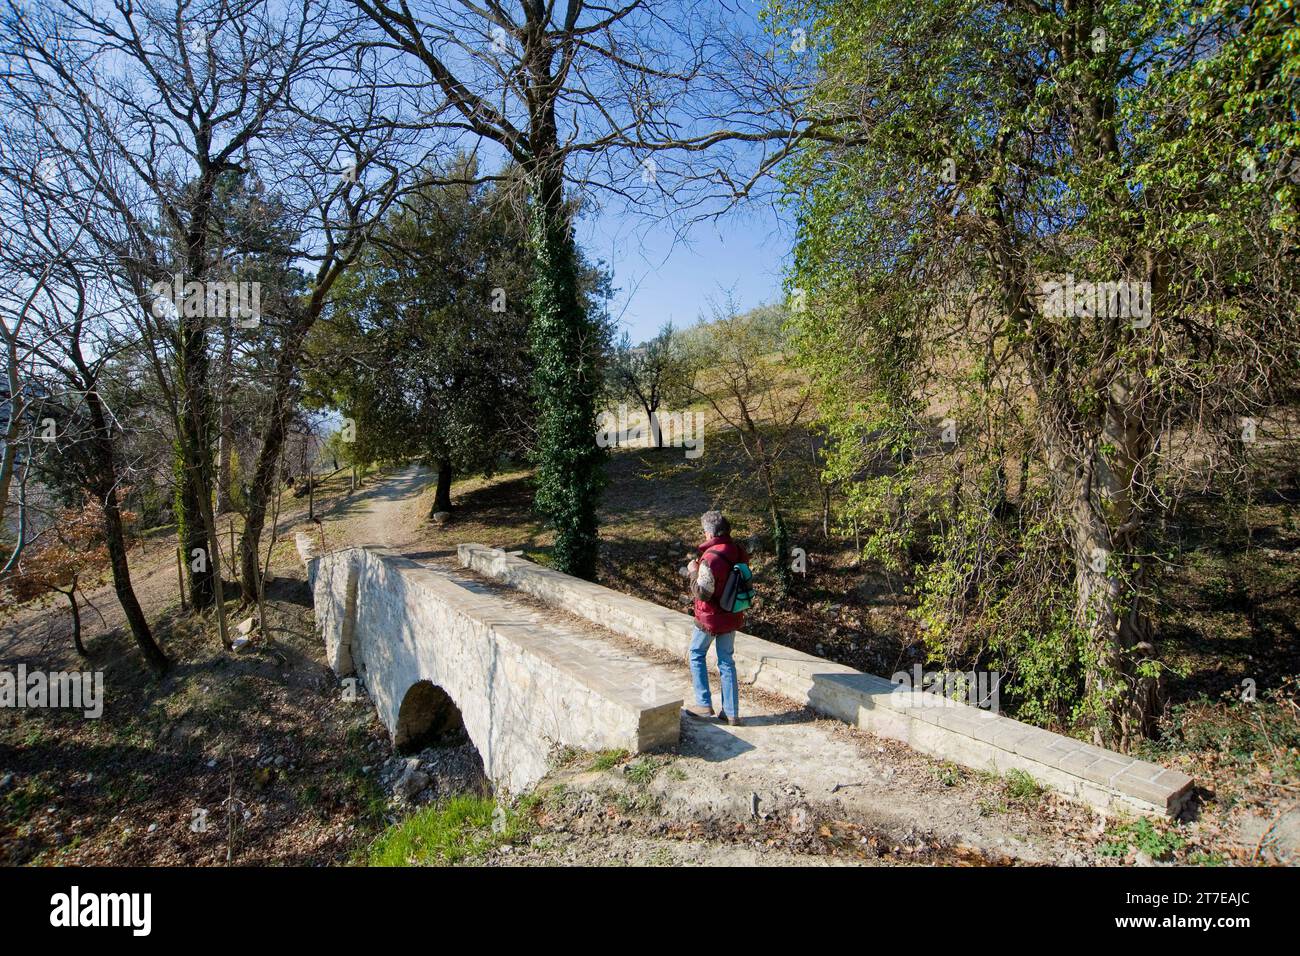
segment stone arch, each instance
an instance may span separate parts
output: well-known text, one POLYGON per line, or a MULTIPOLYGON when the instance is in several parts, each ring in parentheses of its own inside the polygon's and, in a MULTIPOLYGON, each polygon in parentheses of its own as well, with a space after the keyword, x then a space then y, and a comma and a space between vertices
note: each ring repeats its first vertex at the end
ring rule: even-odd
POLYGON ((394 747, 403 752, 417 751, 444 736, 466 732, 460 710, 447 692, 440 687, 427 680, 421 680, 410 686, 404 694, 399 710, 394 733, 394 747))

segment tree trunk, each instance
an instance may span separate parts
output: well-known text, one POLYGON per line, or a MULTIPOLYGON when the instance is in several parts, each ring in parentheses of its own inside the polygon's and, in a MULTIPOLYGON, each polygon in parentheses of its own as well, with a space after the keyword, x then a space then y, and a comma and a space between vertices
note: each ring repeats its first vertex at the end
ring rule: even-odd
POLYGON ((793 571, 790 565, 790 549, 786 525, 779 505, 776 482, 770 463, 765 458, 766 453, 760 439, 755 442, 760 458, 760 465, 759 469, 767 496, 768 505, 773 527, 773 547, 780 595, 785 596, 791 590, 793 583, 793 571))
POLYGON ((770 514, 773 524, 773 544, 779 588, 783 596, 791 590, 793 582, 793 572, 790 566, 790 549, 787 528, 782 514, 774 499, 770 504, 770 514))
POLYGON ((217 472, 214 513, 218 516, 227 513, 230 509, 230 499, 229 490, 231 458, 227 431, 228 423, 224 421, 226 413, 223 408, 221 415, 222 423, 218 433, 217 472))
POLYGON ((192 453, 184 451, 185 444, 193 438, 188 433, 177 445, 177 520, 178 538, 181 542, 188 585, 190 606, 198 612, 212 606, 215 595, 212 574, 212 562, 205 559, 199 569, 195 568, 196 551, 206 555, 208 548, 208 538, 205 526, 201 497, 204 493, 199 476, 195 472, 192 453))
POLYGON ((1114 550, 1108 526, 1096 506, 1080 497, 1070 516, 1075 568, 1075 623, 1083 638, 1085 653, 1085 695, 1094 718, 1094 743, 1126 751, 1140 737, 1152 734, 1157 713, 1157 682, 1153 673, 1143 673, 1143 664, 1151 659, 1155 650, 1142 594, 1143 578, 1140 558, 1124 549, 1114 550))
POLYGON ((437 485, 434 506, 434 512, 449 512, 452 506, 451 502, 452 466, 449 460, 444 459, 438 462, 437 485))
MULTIPOLYGON (((603 451, 596 443, 596 402, 600 376, 596 331, 580 301, 576 271, 576 251, 569 216, 563 201, 563 171, 558 160, 540 160, 527 170, 530 191, 531 309, 533 318, 529 336, 536 363, 534 390, 539 410, 535 504, 541 517, 555 530, 554 565, 560 571, 589 579, 594 578, 599 544, 596 510, 605 481, 603 451)), ((532 124, 542 143, 554 142, 553 114, 545 113, 532 124)))
POLYGON ((221 382, 217 398, 218 405, 217 468, 215 514, 220 515, 230 511, 230 491, 234 477, 231 473, 232 457, 231 439, 232 423, 230 388, 233 345, 233 326, 228 321, 223 329, 220 378, 221 382))
MULTIPOLYGON (((210 553, 200 569, 194 569, 194 551, 202 549, 206 554, 215 542, 211 511, 213 450, 212 394, 207 339, 209 317, 186 315, 183 309, 176 321, 175 361, 176 425, 178 459, 182 475, 178 531, 183 530, 189 576, 191 605, 197 612, 214 605, 218 591, 215 576, 220 561, 210 553)), ((218 174, 204 161, 209 143, 203 135, 199 144, 200 172, 195 184, 190 218, 185 236, 185 265, 188 279, 200 282, 207 281, 210 268, 207 253, 212 205, 218 174)))
POLYGON ((115 592, 136 643, 149 666, 161 674, 169 668, 170 662, 156 642, 135 594, 130 576, 127 547, 124 538, 122 517, 117 492, 117 479, 112 437, 105 412, 97 392, 88 389, 86 400, 95 436, 92 441, 98 464, 90 490, 102 504, 105 537, 115 592))
MULTIPOLYGON (((219 637, 224 649, 229 650, 233 647, 229 634, 224 597, 224 583, 222 573, 222 559, 220 548, 219 534, 212 508, 212 498, 206 492, 198 499, 206 538, 205 550, 207 558, 206 568, 212 587, 212 603, 217 613, 219 637)), ((204 480, 201 485, 206 488, 209 482, 204 480)), ((206 469, 203 473, 206 478, 206 469)))
POLYGON ((72 617, 72 635, 74 646, 79 656, 85 659, 90 657, 82 641, 80 613, 76 598, 76 585, 74 580, 72 587, 65 591, 58 589, 68 599, 72 617))
POLYGON ((3 440, 3 451, 0 455, 0 528, 3 528, 7 510, 13 474, 16 463, 18 439, 26 406, 22 385, 18 373, 20 365, 16 346, 13 336, 4 333, 7 362, 8 413, 3 440))
POLYGON ((178 531, 184 545, 192 609, 199 612, 212 606, 216 597, 214 570, 216 564, 210 552, 211 543, 206 513, 210 508, 211 483, 210 476, 212 451, 206 334, 202 319, 180 318, 179 323, 178 359, 177 458, 180 513, 178 517, 178 531), (197 552, 202 552, 203 558, 196 569, 197 552))
MULTIPOLYGON (((260 590, 260 538, 264 528, 270 498, 275 492, 274 486, 285 435, 284 408, 274 408, 265 431, 252 479, 249 485, 244 528, 240 540, 240 579, 242 600, 249 604, 256 603, 260 590)), ((273 398, 273 406, 278 404, 273 398)))
POLYGON ((170 662, 154 640, 146 618, 140 606, 131 582, 126 548, 123 540, 121 514, 116 498, 116 490, 109 490, 104 503, 105 533, 112 572, 115 593, 126 617, 134 639, 146 661, 151 667, 160 673, 168 669, 170 662))
POLYGON ((664 445, 662 429, 656 414, 657 410, 657 406, 653 407, 649 404, 645 404, 644 407, 647 413, 647 422, 655 441, 655 448, 662 449, 664 445))
POLYGON ((1124 400, 1134 383, 1119 382, 1112 392, 1099 433, 1085 459, 1073 460, 1060 448, 1053 449, 1051 464, 1068 496, 1067 511, 1075 569, 1074 623, 1083 640, 1086 703, 1092 717, 1094 742, 1127 751, 1139 738, 1154 733, 1159 701, 1153 635, 1145 604, 1146 558, 1142 548, 1144 516, 1132 497, 1136 477, 1150 449, 1151 435, 1137 404, 1124 400))
POLYGON ((262 442, 248 489, 245 522, 240 541, 240 573, 241 599, 248 604, 254 604, 259 598, 261 569, 259 556, 261 535, 264 529, 269 502, 276 491, 275 486, 286 433, 286 417, 296 395, 294 373, 309 322, 298 322, 289 330, 277 361, 273 382, 269 416, 263 429, 262 442))

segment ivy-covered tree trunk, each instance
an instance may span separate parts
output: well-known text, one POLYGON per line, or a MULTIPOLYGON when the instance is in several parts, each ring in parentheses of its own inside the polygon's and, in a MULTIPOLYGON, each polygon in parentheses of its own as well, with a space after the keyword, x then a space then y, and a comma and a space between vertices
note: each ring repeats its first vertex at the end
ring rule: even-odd
POLYGON ((541 163, 529 170, 530 208, 530 248, 532 255, 530 343, 535 362, 534 393, 538 408, 537 469, 535 507, 555 533, 554 566, 560 571, 590 579, 594 577, 598 550, 597 507, 605 481, 603 450, 596 444, 596 404, 599 386, 600 336, 582 304, 577 280, 577 252, 564 200, 562 172, 555 163, 541 163))
POLYGON ((1146 606, 1146 557, 1143 545, 1145 520, 1133 497, 1134 479, 1151 449, 1152 438, 1133 393, 1126 385, 1116 384, 1090 445, 1079 455, 1049 442, 1049 460, 1066 500, 1066 514, 1075 569, 1074 623, 1080 636, 1084 673, 1085 703, 1096 743, 1126 750, 1141 737, 1151 735, 1158 712, 1158 687, 1152 629, 1146 606))
MULTIPOLYGON (((212 399, 210 383, 206 315, 186 315, 187 309, 180 309, 177 319, 175 386, 176 390, 176 433, 178 505, 178 538, 184 545, 191 603, 194 610, 203 610, 215 604, 218 589, 214 573, 219 561, 213 550, 206 516, 211 505, 213 456, 212 399)), ((198 178, 191 218, 185 240, 186 279, 202 282, 208 279, 207 243, 215 174, 206 168, 198 178)))

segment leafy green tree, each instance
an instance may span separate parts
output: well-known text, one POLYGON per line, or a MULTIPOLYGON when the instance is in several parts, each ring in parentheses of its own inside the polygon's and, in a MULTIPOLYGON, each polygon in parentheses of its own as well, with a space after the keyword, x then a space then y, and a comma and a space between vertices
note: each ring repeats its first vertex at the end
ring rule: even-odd
POLYGON ((850 512, 877 518, 877 549, 899 561, 920 554, 921 619, 935 656, 990 657, 1012 671, 1019 693, 1046 705, 1056 720, 1088 724, 1098 741, 1123 747, 1154 726, 1160 666, 1150 608, 1158 571, 1160 517, 1188 489, 1194 469, 1222 477, 1240 428, 1294 386, 1296 183, 1282 175, 1299 144, 1295 10, 1273 0, 1247 6, 1214 0, 1113 0, 934 3, 922 0, 778 0, 771 11, 777 31, 804 29, 818 65, 808 112, 820 122, 787 174, 800 225, 792 285, 805 363, 818 388, 834 476, 848 482, 850 512), (1008 465, 1019 466, 1018 501, 1009 501, 1008 465))
MULTIPOLYGON (((439 471, 434 510, 450 510, 452 475, 463 473, 492 474, 505 457, 524 452, 532 438, 534 363, 525 343, 529 335, 527 237, 509 200, 512 186, 496 187, 478 184, 473 161, 464 156, 437 177, 447 183, 422 187, 378 229, 368 252, 335 291, 332 320, 319 327, 311 345, 314 361, 308 380, 320 403, 339 408, 353 431, 360 461, 424 455, 439 471)), ((606 294, 607 278, 584 264, 579 279, 583 301, 606 294)))
POLYGON ((635 402, 645 411, 649 425, 656 439, 656 447, 663 448, 663 434, 657 419, 658 410, 666 403, 672 404, 689 393, 690 364, 688 355, 672 323, 668 321, 655 337, 634 348, 627 333, 623 334, 612 356, 609 371, 609 391, 614 399, 635 402))

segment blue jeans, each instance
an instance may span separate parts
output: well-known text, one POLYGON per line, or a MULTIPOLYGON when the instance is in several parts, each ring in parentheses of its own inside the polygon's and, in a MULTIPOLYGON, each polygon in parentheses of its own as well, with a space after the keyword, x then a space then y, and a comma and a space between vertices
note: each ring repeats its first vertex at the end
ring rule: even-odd
POLYGON ((689 653, 690 670, 697 704, 711 708, 711 696, 706 657, 710 644, 716 640, 718 666, 721 678, 722 708, 726 716, 738 717, 738 684, 733 655, 735 638, 735 631, 715 636, 709 634, 698 626, 694 627, 689 653))

